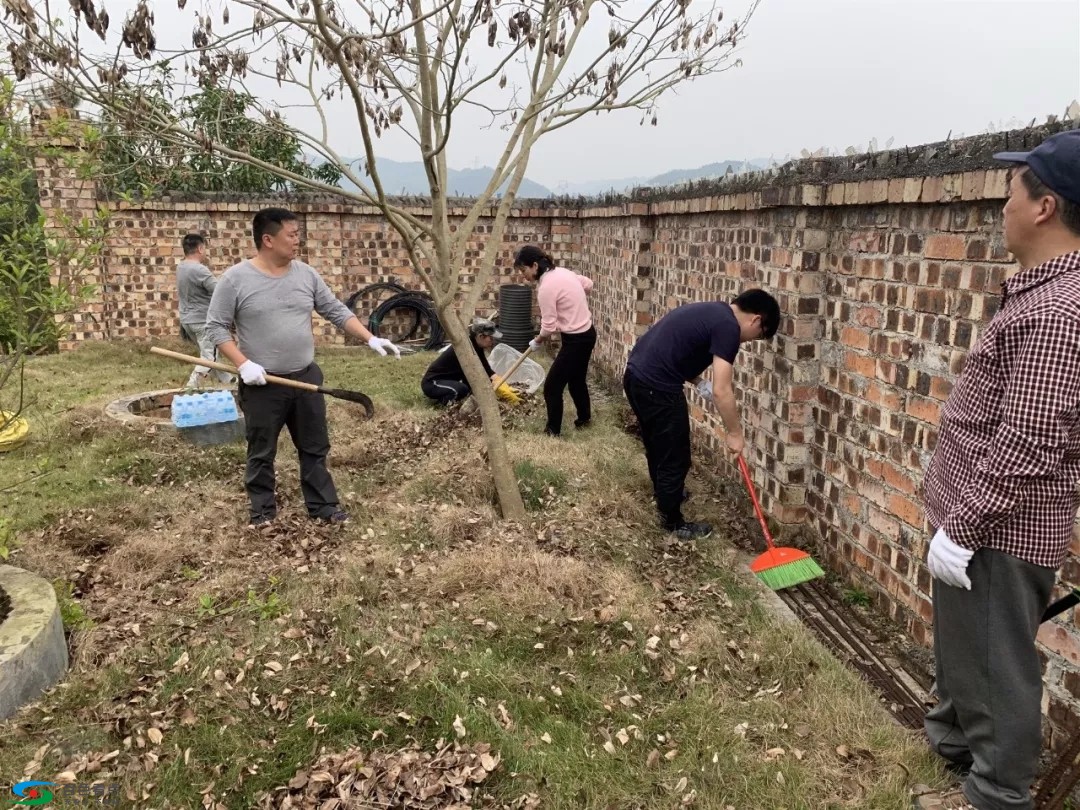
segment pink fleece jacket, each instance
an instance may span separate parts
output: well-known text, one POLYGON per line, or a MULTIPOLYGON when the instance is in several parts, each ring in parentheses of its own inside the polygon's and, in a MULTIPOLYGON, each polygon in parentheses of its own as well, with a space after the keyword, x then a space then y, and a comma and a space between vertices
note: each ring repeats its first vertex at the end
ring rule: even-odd
POLYGON ((562 267, 554 267, 541 276, 538 285, 537 297, 541 315, 540 337, 546 337, 556 332, 567 334, 574 334, 587 331, 592 325, 591 315, 585 295, 593 288, 593 280, 562 267))

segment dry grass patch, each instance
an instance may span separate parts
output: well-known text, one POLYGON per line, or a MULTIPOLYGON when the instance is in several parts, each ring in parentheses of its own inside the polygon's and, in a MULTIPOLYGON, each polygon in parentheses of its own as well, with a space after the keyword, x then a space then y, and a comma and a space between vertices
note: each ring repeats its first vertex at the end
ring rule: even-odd
POLYGON ((499 519, 493 507, 485 504, 469 507, 440 504, 432 507, 428 515, 429 532, 436 544, 441 547, 458 548, 462 546, 474 545, 482 541, 487 533, 500 530, 496 528, 499 519))
MULTIPOLYGON (((331 402, 332 466, 340 494, 355 520, 348 527, 317 527, 303 513, 294 452, 285 438, 279 456, 280 520, 272 531, 246 531, 241 448, 193 448, 173 437, 109 425, 95 410, 120 392, 161 388, 186 370, 147 356, 144 348, 98 346, 58 358, 34 358, 32 383, 50 421, 28 446, 4 459, 13 481, 46 470, 38 485, 0 504, 18 543, 12 562, 66 581, 92 625, 72 633, 73 663, 66 684, 0 728, 0 772, 46 779, 67 770, 122 785, 126 806, 250 808, 303 773, 311 781, 321 754, 363 750, 365 762, 390 762, 401 750, 440 752, 448 741, 489 748, 501 760, 482 783, 494 806, 521 801, 552 808, 866 808, 902 810, 910 783, 942 779, 916 739, 893 724, 870 691, 798 628, 779 624, 755 607, 756 592, 735 563, 722 530, 705 543, 675 544, 656 527, 641 446, 620 431, 617 404, 598 396, 595 427, 554 440, 540 436, 542 405, 506 414, 507 438, 531 510, 527 525, 505 524, 495 514, 476 417, 427 408, 416 391, 427 357, 388 362, 363 351, 319 352, 331 384, 363 390, 376 398, 378 417, 369 423, 331 402)), ((695 482, 695 511, 735 533, 741 530, 720 490, 695 482)))
POLYGON ((551 612, 575 615, 609 610, 611 617, 620 616, 634 617, 641 620, 649 616, 648 592, 625 571, 610 565, 593 563, 540 551, 524 546, 486 546, 488 547, 451 553, 430 569, 417 587, 431 599, 444 598, 496 607, 500 612, 517 617, 526 617, 551 612))
POLYGON ((405 507, 415 507, 425 512, 446 506, 493 509, 496 502, 494 486, 488 471, 483 451, 483 442, 478 430, 461 430, 452 439, 439 445, 401 470, 397 479, 388 483, 390 498, 395 504, 405 507))

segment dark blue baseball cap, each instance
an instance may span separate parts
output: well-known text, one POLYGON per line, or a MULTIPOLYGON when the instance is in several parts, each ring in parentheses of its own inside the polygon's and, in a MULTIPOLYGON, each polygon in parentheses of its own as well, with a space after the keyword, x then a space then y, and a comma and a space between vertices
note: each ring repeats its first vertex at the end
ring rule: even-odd
POLYGON ((1007 162, 1025 164, 1045 186, 1072 203, 1080 204, 1080 130, 1068 130, 1049 137, 1029 152, 1004 152, 993 154, 995 159, 1007 162))

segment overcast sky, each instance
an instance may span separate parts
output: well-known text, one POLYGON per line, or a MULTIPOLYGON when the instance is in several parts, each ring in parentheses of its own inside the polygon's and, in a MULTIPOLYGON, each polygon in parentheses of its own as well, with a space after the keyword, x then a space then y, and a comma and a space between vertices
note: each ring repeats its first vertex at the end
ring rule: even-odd
MULTIPOLYGON (((796 157, 802 149, 864 147, 875 137, 881 149, 891 137, 895 146, 920 144, 955 136, 1015 127, 1062 112, 1080 95, 1080 0, 762 0, 738 52, 742 67, 696 80, 662 99, 658 127, 639 125, 640 113, 627 111, 587 117, 542 139, 533 151, 527 176, 557 191, 561 183, 643 176, 725 160, 796 157)), ((504 142, 502 132, 474 127, 459 128, 449 147, 450 163, 455 169, 491 165, 504 142)), ((380 155, 399 160, 414 160, 417 148, 403 138, 383 137, 380 155)), ((721 0, 726 22, 745 12, 749 0, 721 0)), ((355 117, 342 111, 342 131, 355 131, 355 117)))
MULTIPOLYGON (((639 127, 634 113, 582 122, 569 132, 555 133, 534 152, 528 176, 552 188, 567 180, 647 175, 729 159, 780 158, 824 146, 841 152, 848 146, 864 146, 876 136, 880 147, 892 136, 896 145, 925 143, 961 133, 975 134, 998 128, 1061 114, 1072 100, 1080 98, 1080 0, 764 0, 750 25, 740 68, 695 82, 664 102, 659 127, 639 127)), ((486 158, 476 151, 465 160, 486 158)))
MULTIPOLYGON (((668 170, 727 160, 795 157, 801 150, 863 148, 875 137, 881 149, 891 137, 895 146, 919 143, 1018 126, 1062 112, 1080 93, 1080 0, 762 0, 737 53, 743 67, 697 80, 662 99, 658 127, 639 126, 640 112, 628 111, 588 117, 543 138, 534 149, 527 176, 557 191, 562 183, 652 176, 668 170)), ((506 136, 499 129, 481 130, 474 119, 455 126, 447 154, 454 169, 494 164, 506 136)), ((159 41, 189 42, 194 10, 202 7, 220 20, 222 0, 194 0, 180 13, 176 0, 154 2, 159 41)), ((347 157, 362 154, 355 113, 343 103, 330 110, 331 144, 347 157)), ((398 160, 416 160, 418 148, 404 136, 391 134, 378 141, 377 155, 398 160)), ((751 0, 717 0, 726 10, 725 24, 744 14, 751 0)), ((119 22, 134 6, 136 0, 109 0, 110 15, 119 22)), ((311 112, 286 115, 298 126, 312 126, 311 112)), ((694 0, 690 12, 701 13, 709 0, 694 0)), ((244 7, 231 4, 235 26, 244 7)), ((265 97, 277 97, 276 85, 268 83, 265 97)))

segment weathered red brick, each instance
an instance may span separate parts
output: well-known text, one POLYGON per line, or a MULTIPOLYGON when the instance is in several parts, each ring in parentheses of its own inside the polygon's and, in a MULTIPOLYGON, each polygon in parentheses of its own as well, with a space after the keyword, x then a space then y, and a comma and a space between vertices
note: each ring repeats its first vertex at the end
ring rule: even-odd
POLYGON ((948 259, 964 259, 967 254, 967 241, 963 236, 956 234, 936 234, 927 238, 924 256, 929 258, 948 259))
POLYGON ((845 327, 841 333, 841 341, 845 347, 860 350, 865 350, 869 348, 870 342, 870 336, 865 330, 849 327, 845 327))
POLYGON ((924 522, 922 507, 911 498, 897 494, 890 494, 887 501, 887 505, 890 512, 902 521, 913 527, 921 528, 924 522))
POLYGON ((1047 623, 1040 626, 1037 641, 1054 653, 1060 656, 1075 666, 1080 666, 1080 634, 1057 623, 1047 623))
POLYGON ((905 412, 916 418, 934 425, 939 423, 942 405, 940 401, 915 397, 910 397, 905 407, 905 412))

